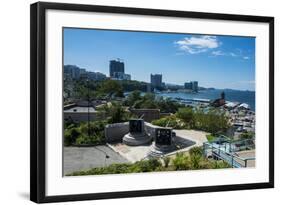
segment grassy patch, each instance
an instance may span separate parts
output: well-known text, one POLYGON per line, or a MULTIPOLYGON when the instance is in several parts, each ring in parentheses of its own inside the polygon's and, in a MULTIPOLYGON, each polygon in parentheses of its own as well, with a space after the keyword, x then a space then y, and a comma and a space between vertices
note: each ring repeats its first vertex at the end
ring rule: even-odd
POLYGON ((215 140, 216 138, 214 135, 210 134, 208 135, 206 135, 208 142, 211 142, 215 140))

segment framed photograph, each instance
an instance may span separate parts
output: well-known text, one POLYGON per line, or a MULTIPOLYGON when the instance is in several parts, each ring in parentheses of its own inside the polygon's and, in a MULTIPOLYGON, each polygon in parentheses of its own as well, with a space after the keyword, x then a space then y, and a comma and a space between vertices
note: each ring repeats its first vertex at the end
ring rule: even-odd
POLYGON ((274 17, 208 13, 166 10, 39 2, 31 5, 31 145, 30 196, 31 200, 38 203, 176 194, 267 188, 274 188, 274 17))

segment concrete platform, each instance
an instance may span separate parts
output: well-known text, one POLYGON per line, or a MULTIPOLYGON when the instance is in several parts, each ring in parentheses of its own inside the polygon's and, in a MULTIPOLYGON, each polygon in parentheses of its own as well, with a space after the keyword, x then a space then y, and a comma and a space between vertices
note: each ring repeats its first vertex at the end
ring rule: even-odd
MULTIPOLYGON (((202 131, 190 130, 172 130, 176 133, 175 144, 174 149, 173 149, 169 152, 165 154, 165 156, 169 156, 174 155, 179 152, 185 152, 189 150, 191 148, 195 146, 202 146, 204 141, 205 143, 207 140, 206 135, 207 133, 202 131)), ((116 144, 111 143, 107 145, 123 157, 129 161, 133 163, 134 162, 142 160, 147 158, 149 153, 151 149, 151 143, 149 144, 137 146, 129 146, 123 143, 114 143, 116 144)))
POLYGON ((134 135, 130 133, 126 134, 123 138, 123 143, 130 146, 138 146, 148 144, 150 141, 151 143, 151 137, 149 136, 145 133, 136 134, 134 135))
MULTIPOLYGON (((242 158, 255 158, 255 150, 245 150, 247 151, 242 151, 234 153, 239 157, 242 158)), ((248 160, 247 165, 247 167, 255 167, 255 160, 248 160)), ((236 159, 239 163, 244 164, 244 161, 237 159, 236 159)))

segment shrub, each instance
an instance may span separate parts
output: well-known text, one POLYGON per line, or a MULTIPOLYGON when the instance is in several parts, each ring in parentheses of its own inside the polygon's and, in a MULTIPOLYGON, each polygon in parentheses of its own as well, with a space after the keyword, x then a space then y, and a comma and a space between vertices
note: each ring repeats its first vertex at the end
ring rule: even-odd
POLYGON ((191 108, 186 107, 184 108, 179 108, 176 114, 162 118, 161 119, 152 121, 152 124, 164 127, 168 126, 173 128, 176 129, 196 129, 206 131, 212 133, 212 135, 219 133, 224 133, 230 126, 228 119, 223 112, 221 112, 218 110, 214 109, 207 111, 205 111, 201 109, 194 110, 191 108))
POLYGON ((211 168, 214 169, 228 168, 232 168, 231 167, 227 162, 221 160, 217 161, 218 160, 214 160, 210 162, 211 164, 211 168))
POLYGON ((89 175, 93 175, 110 174, 128 173, 129 173, 129 167, 131 166, 130 164, 123 163, 119 164, 112 164, 106 167, 103 167, 93 168, 89 170, 87 170, 77 171, 70 174, 68 174, 68 176, 72 176, 89 175))
POLYGON ((125 105, 130 106, 134 106, 135 102, 139 100, 141 100, 142 96, 141 95, 141 91, 137 90, 136 90, 132 92, 131 92, 126 99, 124 103, 125 105))
POLYGON ((248 131, 249 132, 245 132, 239 135, 239 138, 242 139, 250 139, 254 138, 255 134, 254 132, 248 131))
POLYGON ((104 167, 93 168, 88 170, 77 171, 67 175, 68 176, 91 175, 111 174, 130 173, 150 172, 157 171, 167 171, 184 170, 207 169, 212 169, 229 168, 230 166, 226 162, 222 161, 218 161, 205 159, 201 157, 197 154, 191 156, 190 158, 182 153, 178 153, 172 161, 172 166, 162 166, 158 159, 152 159, 140 161, 136 162, 132 164, 126 163, 114 164, 104 167))
POLYGON ((145 160, 136 162, 132 164, 127 163, 113 164, 110 165, 106 167, 93 168, 89 170, 86 170, 74 172, 70 174, 67 175, 70 176, 89 175, 114 174, 127 173, 147 172, 158 171, 163 171, 164 169, 158 159, 149 159, 149 160, 145 160))
POLYGON ((65 146, 69 146, 75 143, 76 141, 76 140, 81 133, 79 129, 75 127, 73 127, 69 129, 65 129, 64 134, 64 144, 65 146))
POLYGON ((189 165, 189 160, 188 156, 187 156, 182 153, 177 153, 175 157, 172 161, 173 165, 175 168, 175 170, 186 170, 190 168, 189 165))
POLYGON ((90 136, 84 135, 82 134, 76 139, 75 144, 78 145, 83 145, 92 144, 92 140, 93 141, 90 136))
POLYGON ((186 128, 186 126, 185 122, 184 122, 180 119, 175 116, 176 115, 172 115, 170 116, 164 117, 157 120, 152 121, 152 124, 155 125, 163 127, 170 127, 176 129, 182 129, 186 128))
POLYGON ((162 166, 160 161, 158 159, 154 158, 153 159, 149 159, 148 162, 149 166, 152 167, 152 168, 154 171, 157 167, 162 166))
POLYGON ((181 104, 172 100, 171 98, 166 98, 164 99, 163 97, 159 97, 156 102, 157 104, 157 108, 159 108, 161 112, 172 113, 176 113, 180 107, 184 107, 185 106, 181 104))
POLYGON ((152 158, 154 159, 145 160, 136 162, 131 168, 130 167, 131 172, 148 172, 155 171, 157 167, 160 167, 161 165, 161 164, 158 159, 152 158))
POLYGON ((215 140, 217 138, 213 135, 211 134, 207 134, 209 135, 206 135, 206 137, 209 143, 210 142, 211 142, 215 140))
POLYGON ((189 152, 190 155, 197 155, 201 157, 203 156, 203 148, 201 147, 194 147, 190 149, 189 152))
POLYGON ((194 126, 194 122, 195 118, 194 113, 192 109, 193 108, 180 108, 176 114, 177 117, 181 119, 187 124, 189 128, 193 128, 194 126))
POLYGON ((129 173, 129 169, 128 169, 130 166, 130 164, 114 164, 110 165, 108 167, 104 167, 102 170, 102 172, 106 174, 110 174, 115 173, 115 174, 124 173, 129 173))
POLYGON ((120 83, 114 80, 104 80, 106 81, 102 81, 101 85, 98 87, 97 92, 101 94, 105 94, 109 95, 109 97, 115 96, 118 97, 124 97, 123 92, 123 88, 120 84, 120 83))
POLYGON ((79 124, 81 125, 76 125, 75 127, 71 126, 71 128, 66 128, 64 131, 64 142, 65 146, 76 145, 94 145, 101 144, 105 143, 105 138, 104 131, 106 123, 105 121, 97 121, 93 122, 84 122, 79 124))
POLYGON ((222 112, 215 110, 210 110, 207 112, 202 111, 204 110, 197 110, 195 113, 195 119, 194 128, 205 131, 212 133, 210 134, 215 134, 219 132, 224 132, 230 127, 228 119, 222 112))
POLYGON ((201 167, 201 161, 203 160, 202 156, 201 156, 197 154, 192 154, 194 155, 190 155, 189 162, 190 169, 194 170, 202 168, 201 167))
POLYGON ((178 109, 180 107, 184 107, 184 105, 178 104, 180 103, 174 101, 170 98, 163 99, 165 98, 157 96, 155 96, 155 94, 150 93, 146 93, 146 94, 142 96, 140 91, 136 90, 132 92, 128 95, 128 96, 124 102, 125 107, 126 106, 129 106, 135 108, 143 108, 150 109, 155 108, 160 109, 161 112, 171 113, 175 113, 178 109))
POLYGON ((170 161, 170 157, 164 157, 163 160, 164 162, 164 166, 166 169, 169 165, 170 161))
POLYGON ((111 104, 107 104, 103 106, 98 109, 100 115, 106 114, 104 115, 108 116, 108 123, 112 124, 113 123, 118 123, 127 121, 130 119, 130 115, 129 114, 124 108, 120 103, 116 102, 112 102, 111 104))

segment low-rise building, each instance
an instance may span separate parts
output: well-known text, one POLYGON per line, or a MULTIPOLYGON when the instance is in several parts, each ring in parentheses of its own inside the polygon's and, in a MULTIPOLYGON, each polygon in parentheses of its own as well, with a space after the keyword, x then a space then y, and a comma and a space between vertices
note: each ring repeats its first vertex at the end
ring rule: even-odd
POLYGON ((78 123, 79 122, 94 121, 103 119, 106 116, 104 116, 93 108, 93 107, 78 106, 75 104, 70 105, 72 106, 65 106, 64 109, 64 120, 67 122, 74 122, 78 123))

